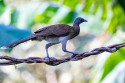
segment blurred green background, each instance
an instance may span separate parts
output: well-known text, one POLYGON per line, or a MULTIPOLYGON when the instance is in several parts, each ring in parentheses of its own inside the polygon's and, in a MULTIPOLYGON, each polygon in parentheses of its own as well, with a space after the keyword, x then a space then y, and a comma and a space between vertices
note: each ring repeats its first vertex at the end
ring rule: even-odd
MULTIPOLYGON (((81 53, 85 51, 88 51, 98 47, 110 45, 124 42, 125 38, 125 0, 0 0, 0 47, 11 43, 18 40, 26 37, 30 35, 35 31, 42 27, 54 24, 62 23, 72 25, 74 19, 79 16, 85 18, 89 22, 80 24, 81 30, 79 36, 69 41, 68 40, 67 49, 81 53)), ((103 53, 99 55, 95 56, 91 56, 79 61, 69 62, 61 64, 57 66, 49 66, 45 64, 21 64, 13 66, 0 66, 0 83, 125 83, 125 48, 123 48, 112 54, 110 53, 103 53)), ((45 57, 45 48, 46 41, 39 42, 35 41, 29 41, 19 45, 10 51, 0 51, 0 56, 5 55, 12 56, 18 58, 24 58, 36 56, 39 57, 45 57)), ((63 58, 71 55, 65 53, 61 50, 61 44, 53 46, 49 49, 49 54, 54 57, 59 58, 63 58)))

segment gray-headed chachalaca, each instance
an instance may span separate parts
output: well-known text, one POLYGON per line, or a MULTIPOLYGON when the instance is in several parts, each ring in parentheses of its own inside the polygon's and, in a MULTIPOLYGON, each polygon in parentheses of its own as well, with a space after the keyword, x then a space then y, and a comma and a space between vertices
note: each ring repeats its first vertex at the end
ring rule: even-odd
POLYGON ((71 54, 75 55, 76 53, 69 51, 66 49, 66 45, 68 40, 73 38, 77 36, 79 34, 80 30, 80 29, 79 25, 83 22, 87 22, 88 21, 80 17, 79 17, 77 18, 76 18, 73 24, 73 26, 71 26, 64 24, 57 24, 49 26, 44 27, 36 31, 30 36, 21 40, 15 42, 6 46, 2 47, 3 48, 12 48, 16 46, 21 43, 25 42, 29 40, 35 40, 40 41, 45 40, 49 43, 46 44, 46 52, 48 59, 49 57, 48 48, 53 45, 60 43, 62 44, 62 50, 65 52, 71 53, 71 54))

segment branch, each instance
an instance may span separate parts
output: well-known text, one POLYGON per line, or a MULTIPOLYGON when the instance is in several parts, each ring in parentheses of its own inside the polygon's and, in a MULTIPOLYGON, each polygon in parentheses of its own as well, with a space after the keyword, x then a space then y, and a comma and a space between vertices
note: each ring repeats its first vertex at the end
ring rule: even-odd
POLYGON ((94 49, 91 51, 84 52, 80 54, 75 55, 65 58, 59 59, 53 58, 55 57, 50 57, 50 61, 48 58, 44 57, 45 58, 35 57, 31 57, 24 59, 20 59, 8 56, 0 56, 0 59, 2 59, 0 62, 0 66, 10 65, 14 65, 24 63, 29 63, 27 64, 34 63, 45 63, 52 66, 55 66, 65 62, 72 61, 77 61, 89 56, 94 55, 95 55, 105 52, 110 52, 108 53, 116 52, 119 48, 124 47, 125 47, 125 43, 120 43, 122 44, 116 44, 105 47, 102 47, 94 49), (4 60, 6 61, 1 61, 4 60))

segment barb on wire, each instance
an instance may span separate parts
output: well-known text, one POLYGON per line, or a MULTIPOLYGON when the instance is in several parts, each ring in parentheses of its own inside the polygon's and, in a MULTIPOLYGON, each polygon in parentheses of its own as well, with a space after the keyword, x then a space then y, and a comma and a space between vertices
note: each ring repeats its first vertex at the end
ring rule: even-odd
POLYGON ((125 47, 125 43, 120 43, 122 44, 116 44, 105 47, 102 47, 94 49, 91 51, 84 52, 80 54, 75 55, 65 58, 59 59, 53 58, 55 57, 50 57, 50 61, 48 58, 44 57, 45 58, 35 57, 31 57, 24 59, 20 59, 8 56, 0 56, 1 61, 0 62, 0 66, 10 65, 14 65, 24 63, 29 63, 27 64, 34 63, 45 63, 52 66, 55 66, 65 62, 71 61, 75 61, 80 60, 84 58, 92 55, 96 55, 104 52, 111 52, 109 53, 116 52, 119 48, 124 47, 125 47))

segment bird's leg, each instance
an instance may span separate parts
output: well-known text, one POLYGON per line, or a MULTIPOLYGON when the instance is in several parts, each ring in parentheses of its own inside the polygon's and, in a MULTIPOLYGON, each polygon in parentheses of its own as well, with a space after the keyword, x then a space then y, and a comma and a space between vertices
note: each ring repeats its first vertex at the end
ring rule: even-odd
POLYGON ((47 57, 49 60, 50 61, 49 53, 48 52, 48 48, 53 45, 55 44, 49 43, 47 44, 46 45, 46 51, 47 57))
POLYGON ((62 46, 62 50, 65 52, 70 53, 74 55, 78 54, 77 53, 69 51, 66 49, 67 40, 65 40, 61 42, 62 46))

